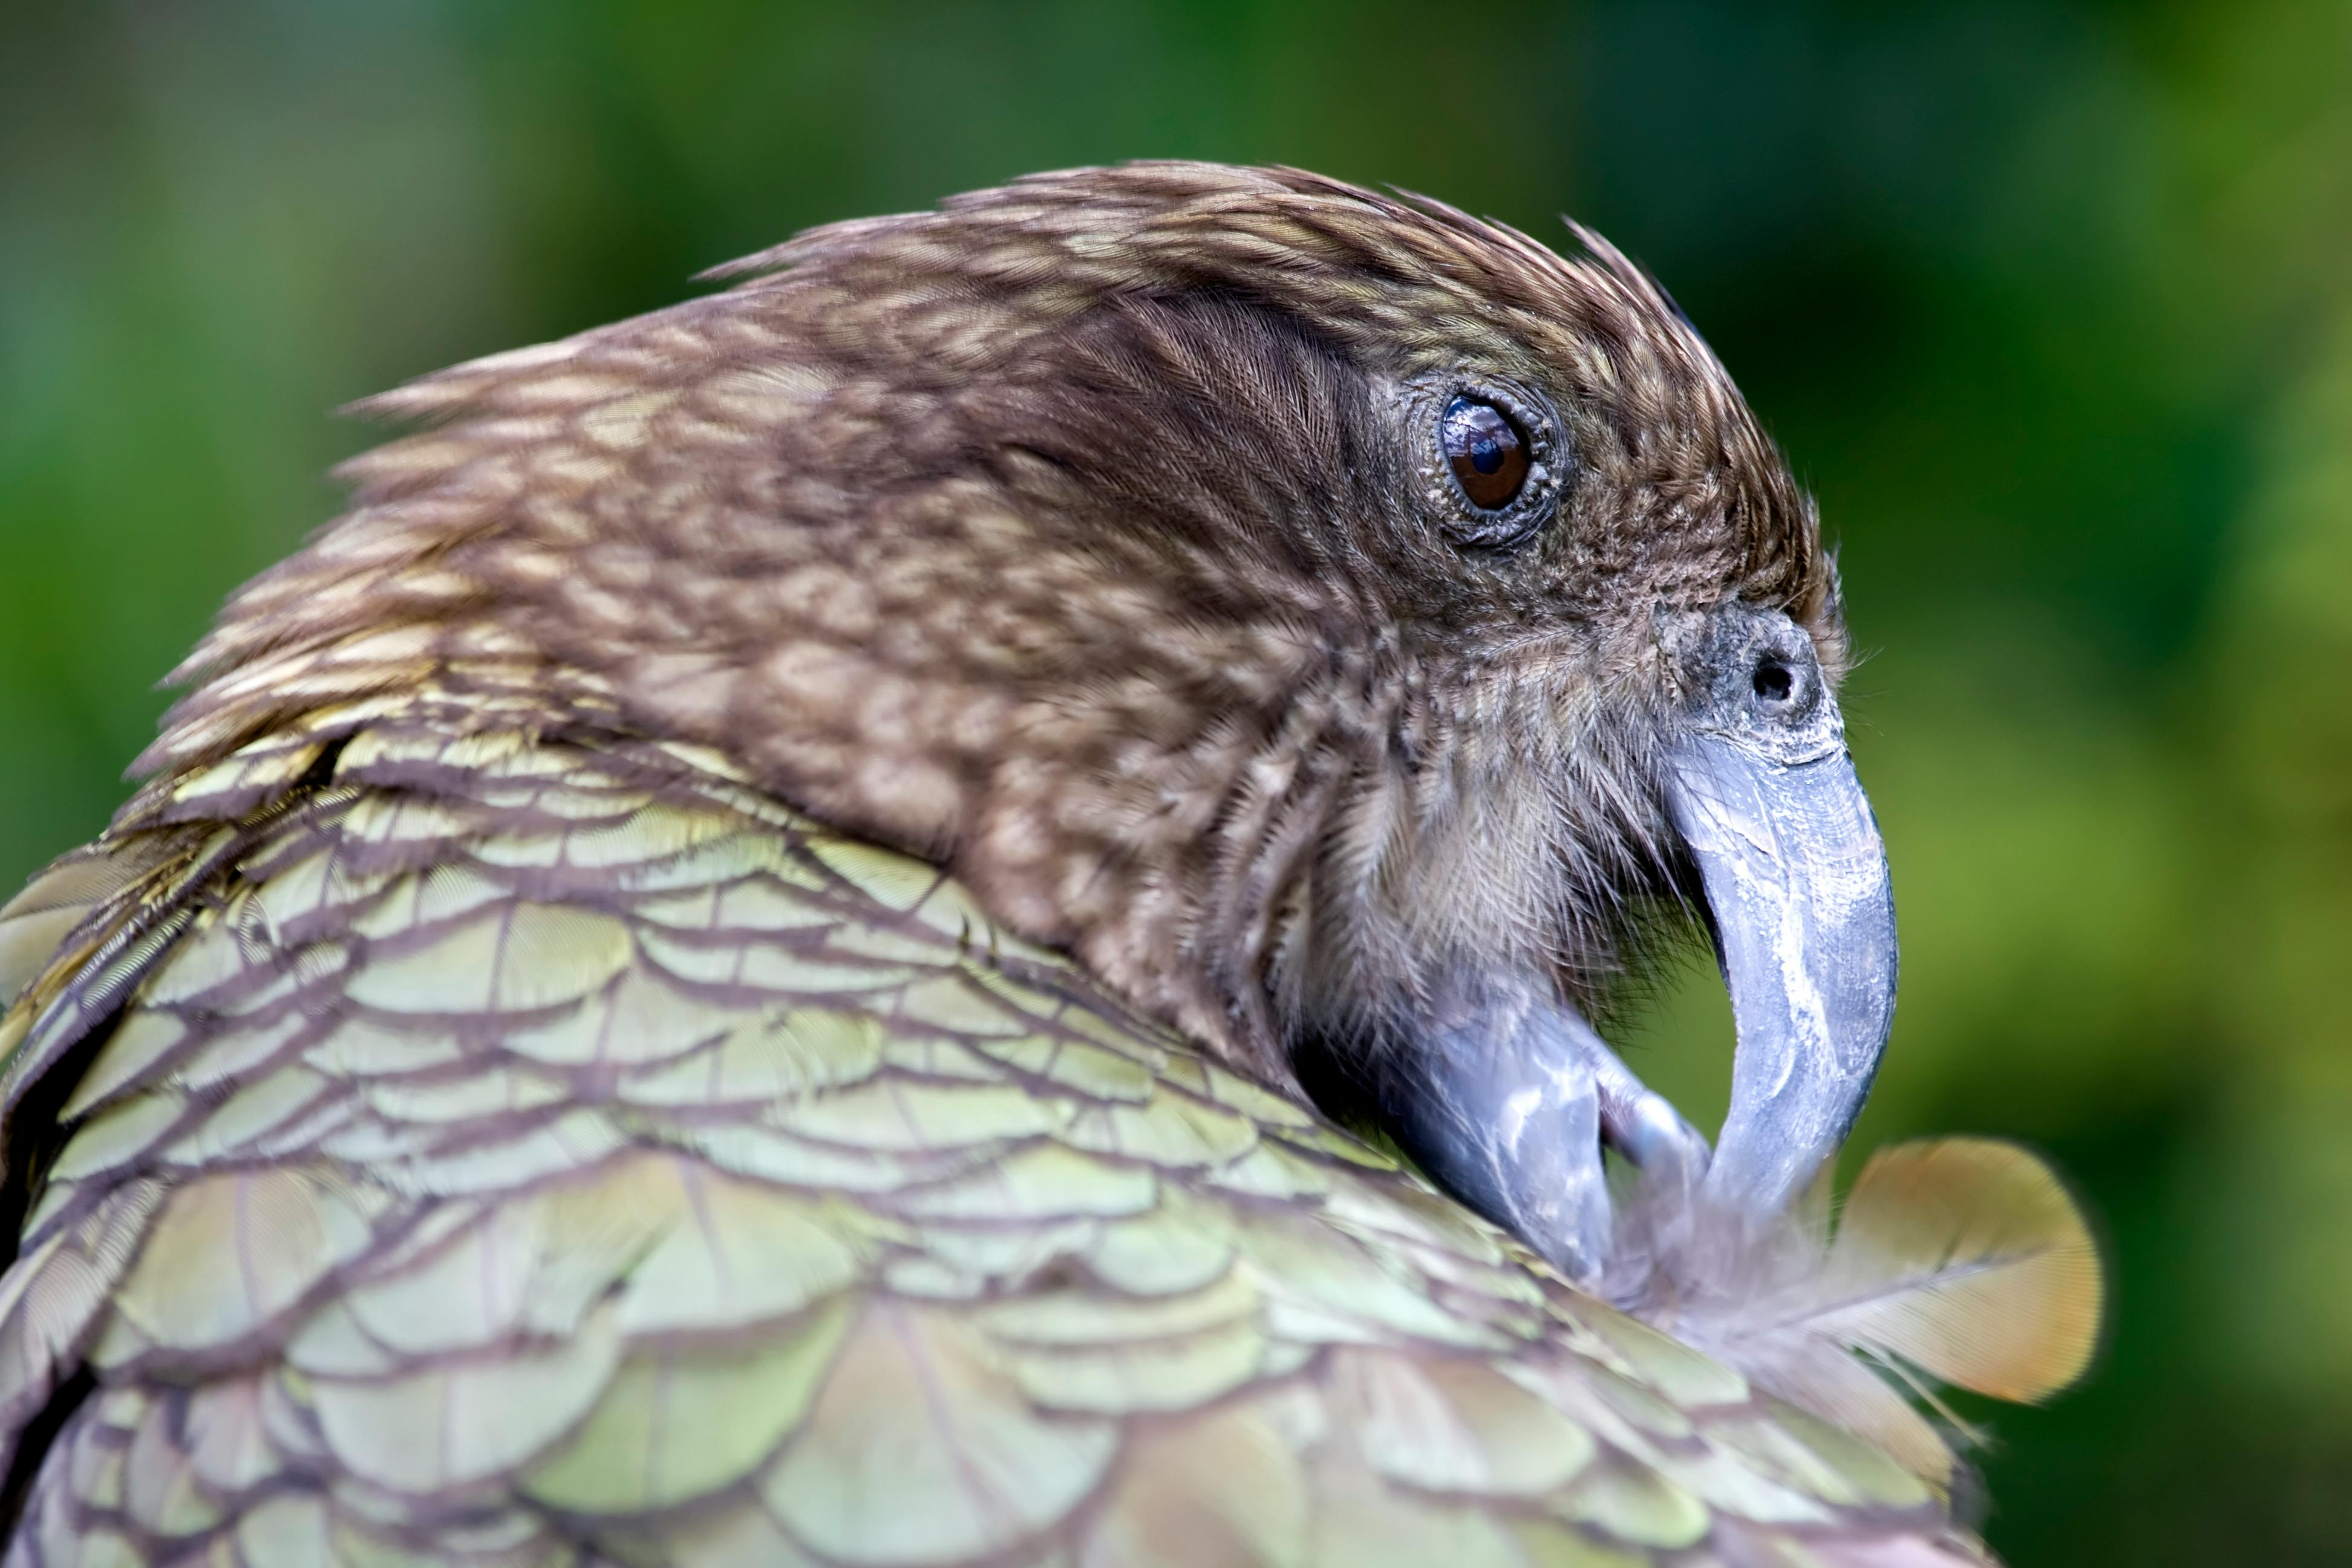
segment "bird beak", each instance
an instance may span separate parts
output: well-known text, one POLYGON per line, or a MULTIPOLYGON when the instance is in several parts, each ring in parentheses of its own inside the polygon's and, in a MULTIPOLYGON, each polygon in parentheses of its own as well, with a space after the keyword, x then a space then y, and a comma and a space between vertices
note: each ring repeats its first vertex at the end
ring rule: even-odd
POLYGON ((1730 1111, 1715 1152, 1667 1101, 1643 1085, 1561 994, 1555 977, 1492 973, 1451 975, 1421 999, 1410 1051, 1394 1058, 1377 1088, 1377 1110, 1401 1147, 1440 1185, 1519 1237, 1575 1281, 1594 1282, 1612 1266, 1613 1215, 1601 1149, 1604 1142, 1632 1160, 1653 1192, 1684 1194, 1750 1233, 1781 1212, 1846 1136, 1865 1100, 1890 1026, 1897 965, 1894 911, 1882 842, 1845 748, 1843 721, 1807 635, 1784 615, 1733 605, 1711 617, 1690 649, 1694 699, 1666 754, 1662 790, 1674 824, 1700 875, 1735 1014, 1737 1039, 1730 1111))
POLYGON ((1892 1024, 1898 948, 1883 840, 1845 747, 1833 697, 1817 689, 1801 723, 1759 723, 1751 712, 1728 724, 1701 728, 1681 743, 1671 759, 1665 793, 1674 821, 1700 874, 1735 1016, 1737 1040, 1730 1109, 1701 1191, 1714 1205, 1762 1220, 1779 1213, 1842 1143, 1864 1106, 1892 1024))

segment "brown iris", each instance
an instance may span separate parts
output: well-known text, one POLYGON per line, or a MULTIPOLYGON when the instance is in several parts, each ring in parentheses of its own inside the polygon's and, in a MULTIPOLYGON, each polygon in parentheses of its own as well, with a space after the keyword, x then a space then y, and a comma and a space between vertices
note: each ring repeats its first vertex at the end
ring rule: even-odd
POLYGON ((1441 444, 1453 473, 1468 500, 1481 509, 1494 510, 1507 506, 1525 484, 1531 466, 1528 443, 1516 423, 1492 403, 1458 395, 1444 409, 1441 421, 1441 444))

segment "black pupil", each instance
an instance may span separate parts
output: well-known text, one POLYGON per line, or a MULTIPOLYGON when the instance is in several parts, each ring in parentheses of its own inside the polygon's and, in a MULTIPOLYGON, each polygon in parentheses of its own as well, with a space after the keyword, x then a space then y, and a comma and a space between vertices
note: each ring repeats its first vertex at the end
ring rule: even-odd
POLYGON ((1442 424, 1444 452, 1469 499, 1477 506, 1492 510, 1509 504, 1525 482, 1529 465, 1525 437, 1507 415, 1492 404, 1468 396, 1457 396, 1444 409, 1442 424))

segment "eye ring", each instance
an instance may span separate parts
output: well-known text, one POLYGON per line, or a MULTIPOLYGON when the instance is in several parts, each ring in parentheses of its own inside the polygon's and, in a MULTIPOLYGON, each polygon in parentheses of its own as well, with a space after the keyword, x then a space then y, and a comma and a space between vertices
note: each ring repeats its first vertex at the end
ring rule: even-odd
POLYGON ((1547 398, 1516 382, 1455 372, 1419 378, 1407 384, 1408 436, 1423 492, 1445 534, 1460 547, 1506 549, 1534 536, 1557 513, 1572 466, 1559 417, 1547 398))

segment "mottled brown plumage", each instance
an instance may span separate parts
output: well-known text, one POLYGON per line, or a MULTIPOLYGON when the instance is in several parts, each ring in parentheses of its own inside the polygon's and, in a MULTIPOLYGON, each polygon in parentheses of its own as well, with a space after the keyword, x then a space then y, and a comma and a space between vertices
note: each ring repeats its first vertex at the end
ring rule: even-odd
POLYGON ((1843 631, 1812 510, 1706 347, 1653 283, 1593 237, 1569 260, 1503 228, 1294 172, 1155 164, 1042 176, 922 214, 826 227, 736 267, 733 288, 667 311, 434 375, 371 405, 425 426, 351 464, 352 510, 231 601, 114 826, 0 910, 6 1205, 23 1246, 0 1284, 0 1433, 12 1568, 137 1562, 994 1568, 1778 1563, 1950 1568, 1982 1552, 1950 1520, 1942 1446, 1847 1348, 2026 1396, 2072 1374, 2096 1323, 2096 1277, 2077 1212, 2030 1157, 1988 1148, 1898 1161, 1850 1236, 1755 1239, 1852 1119, 1883 1043, 1894 960, 1883 863, 1838 728, 1843 631), (1575 1013, 1618 972, 1648 908, 1702 895, 1712 911, 1741 1028, 1732 1121, 1716 1152, 1635 1081, 1575 1013), (1440 438, 1443 411, 1475 393, 1526 459, 1476 505, 1440 438), (1643 1167, 1643 1204, 1612 1234, 1601 1140, 1643 1167), (1769 1370, 1754 1380, 1641 1325, 1622 1305, 1769 1370), (1334 1126, 1332 1108, 1380 1122, 1422 1169, 1334 1126), (2013 1332, 1983 1354, 1970 1315, 2023 1300, 2013 1332), (1788 1311, 1743 1313, 1739 1278, 1788 1311))
POLYGON ((1356 1034, 1471 948, 1522 943, 1582 987, 1607 975, 1626 893, 1656 881, 1660 809, 1633 756, 1681 692, 1670 639, 1680 619, 1730 598, 1792 612, 1836 671, 1843 632, 1811 508, 1705 344, 1649 280, 1592 236, 1579 261, 1435 205, 1383 197, 1301 173, 1144 165, 1035 178, 924 214, 832 226, 738 265, 735 289, 578 338, 443 373, 369 405, 435 426, 350 464, 355 510, 241 595, 182 673, 201 679, 142 765, 167 773, 202 764, 310 705, 410 685, 437 668, 533 693, 551 729, 580 722, 712 743, 823 817, 947 860, 1017 930, 1073 948, 1125 996, 1265 1071, 1286 1072, 1288 1042, 1336 1027, 1356 1034), (1439 532, 1388 388, 1464 365, 1549 389, 1570 427, 1576 464, 1559 521, 1516 552, 1460 552, 1439 532))

